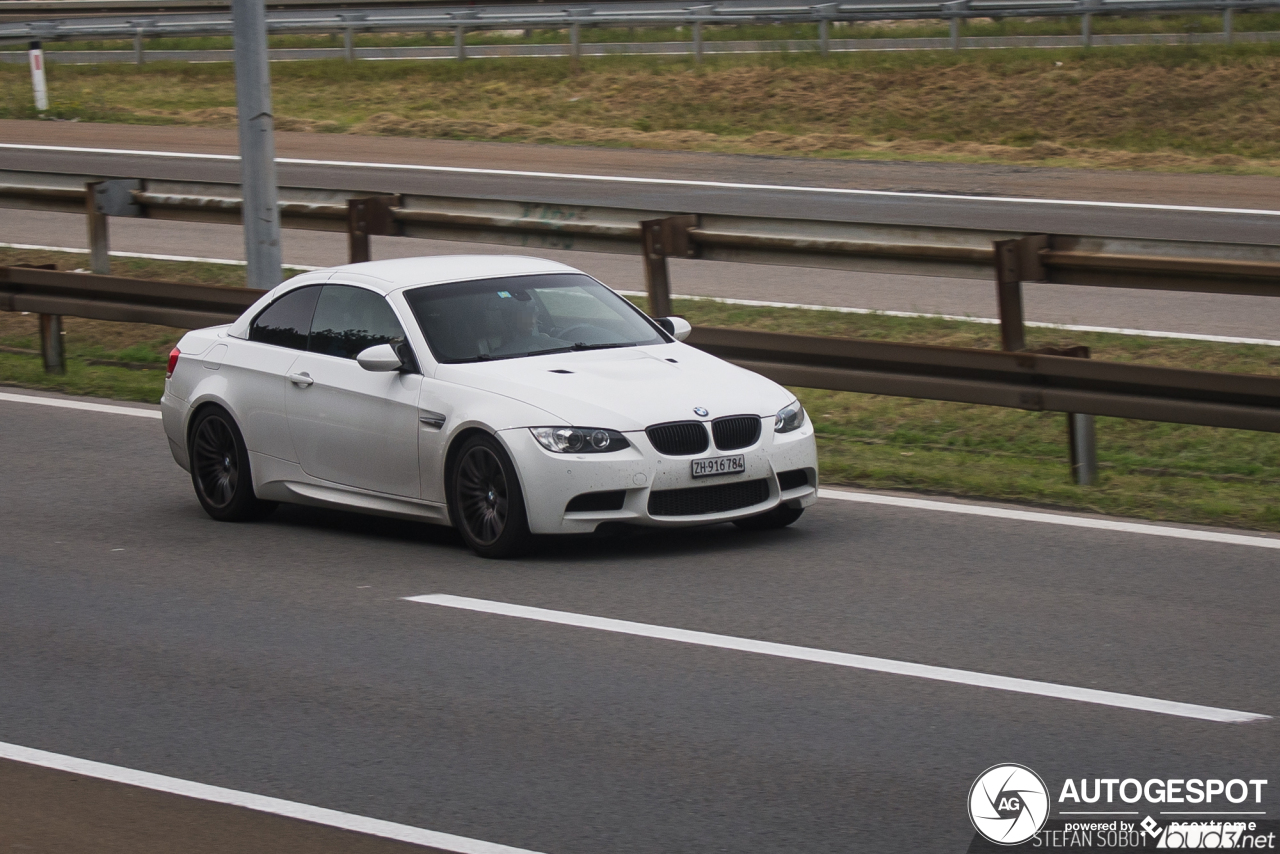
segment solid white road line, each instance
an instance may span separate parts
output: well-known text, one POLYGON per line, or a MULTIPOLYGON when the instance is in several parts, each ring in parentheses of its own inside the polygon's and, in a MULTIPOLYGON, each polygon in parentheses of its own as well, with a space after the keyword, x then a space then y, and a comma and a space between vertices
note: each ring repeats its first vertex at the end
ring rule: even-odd
POLYGON ((359 833, 466 854, 537 854, 527 850, 308 805, 126 768, 0 742, 0 758, 113 782, 272 814, 359 833))
POLYGON ((0 401, 23 403, 62 408, 155 419, 162 419, 160 411, 54 398, 42 397, 34 395, 14 394, 0 391, 0 401))
MULTIPOLYGON (((714 302, 738 305, 857 314, 876 314, 893 317, 938 319, 996 325, 1000 323, 999 319, 992 318, 819 305, 678 294, 674 294, 671 298, 714 302)), ((1188 333, 1061 324, 1047 322, 1025 321, 1024 326, 1074 331, 1203 341, 1207 342, 1280 346, 1280 340, 1276 340, 1188 333)), ((246 266, 244 261, 191 256, 178 256, 161 254, 111 251, 111 256, 160 260, 246 266)), ((89 250, 85 249, 27 244, 0 243, 0 248, 4 248, 89 254, 89 250)), ((319 271, 325 267, 284 263, 285 270, 319 271)), ((626 296, 646 296, 645 292, 616 290, 626 296)))
MULTIPOLYGON (((928 193, 690 180, 494 169, 371 162, 290 158, 276 158, 278 164, 417 171, 452 174, 466 174, 653 185, 831 194, 838 195, 985 202, 1198 213, 1209 213, 1280 216, 1280 210, 1250 209, 1077 200, 928 193)), ((23 150, 225 161, 239 161, 238 155, 46 145, 0 143, 0 149, 23 150)))
POLYGON ((1266 715, 1031 680, 986 674, 962 670, 709 633, 444 594, 405 597, 408 601, 577 627, 846 667, 884 673, 1157 713, 1216 722, 1242 723, 1271 719, 1266 715))
POLYGON ((1113 520, 1011 509, 973 504, 956 503, 844 490, 820 489, 818 497, 843 501, 885 505, 907 508, 1075 527, 1272 549, 1280 549, 1280 539, 1113 520))

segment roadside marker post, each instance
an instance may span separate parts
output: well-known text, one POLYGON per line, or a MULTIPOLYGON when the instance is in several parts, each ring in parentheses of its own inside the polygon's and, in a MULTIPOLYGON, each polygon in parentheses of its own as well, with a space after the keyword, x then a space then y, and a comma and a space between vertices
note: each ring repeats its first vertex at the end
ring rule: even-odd
POLYGON ((44 55, 41 42, 36 40, 29 43, 29 62, 32 78, 34 101, 37 110, 43 112, 49 109, 44 55))

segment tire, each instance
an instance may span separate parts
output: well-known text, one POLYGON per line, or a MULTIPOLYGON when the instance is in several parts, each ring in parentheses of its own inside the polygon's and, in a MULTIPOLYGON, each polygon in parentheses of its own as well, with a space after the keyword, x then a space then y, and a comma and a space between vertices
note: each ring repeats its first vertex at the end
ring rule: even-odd
POLYGON ((760 531, 780 529, 790 525, 799 519, 804 512, 804 508, 793 508, 781 503, 776 507, 764 513, 742 519, 734 520, 733 524, 744 530, 760 531))
POLYGON ((452 520, 469 547, 479 556, 487 558, 504 558, 517 556, 527 551, 532 539, 529 529, 523 495, 514 465, 500 442, 488 435, 475 435, 463 442, 449 475, 448 491, 449 507, 452 520))
POLYGON ((189 447, 191 475, 197 497, 207 514, 218 521, 244 521, 265 518, 279 506, 275 502, 261 501, 254 493, 248 452, 242 436, 232 417, 222 407, 212 406, 200 411, 191 425, 189 447))

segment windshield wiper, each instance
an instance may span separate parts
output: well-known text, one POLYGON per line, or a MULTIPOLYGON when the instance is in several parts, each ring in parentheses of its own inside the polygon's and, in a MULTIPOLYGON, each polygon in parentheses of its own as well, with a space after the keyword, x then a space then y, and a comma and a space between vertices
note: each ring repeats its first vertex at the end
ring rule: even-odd
POLYGON ((632 343, 612 343, 590 344, 579 342, 566 349, 574 351, 581 351, 635 346, 639 345, 632 343))

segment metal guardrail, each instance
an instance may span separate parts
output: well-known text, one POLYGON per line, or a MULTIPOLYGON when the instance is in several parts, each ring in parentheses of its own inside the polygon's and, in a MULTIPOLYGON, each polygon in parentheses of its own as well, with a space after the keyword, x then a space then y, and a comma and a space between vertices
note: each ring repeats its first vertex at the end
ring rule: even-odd
MULTIPOLYGON (((942 20, 951 21, 951 45, 958 48, 959 22, 972 18, 1081 17, 1084 42, 1090 41, 1090 21, 1094 15, 1126 15, 1222 13, 1225 34, 1230 35, 1236 11, 1258 11, 1280 7, 1278 0, 934 0, 930 2, 825 3, 816 5, 774 6, 699 5, 682 8, 620 8, 618 4, 598 3, 533 11, 480 7, 451 11, 384 9, 303 15, 291 11, 269 14, 266 27, 271 34, 344 33, 349 57, 352 33, 443 31, 456 32, 458 57, 465 58, 464 33, 483 30, 540 29, 570 30, 575 57, 579 52, 579 33, 582 26, 648 27, 690 26, 699 55, 703 25, 770 23, 775 24, 818 23, 820 50, 827 52, 831 24, 873 21, 942 20)), ((133 39, 140 52, 142 38, 185 36, 229 35, 233 29, 230 13, 195 19, 178 15, 159 15, 148 18, 103 19, 99 18, 34 20, 0 24, 0 41, 59 41, 93 39, 133 39)), ((0 13, 12 8, 0 4, 0 13)))
MULTIPOLYGON (((803 336, 743 330, 696 327, 686 343, 787 385, 844 391, 941 400, 1032 410, 1120 417, 1280 433, 1280 378, 1102 362, 1061 356, 803 336)), ((227 323, 238 316, 265 292, 258 290, 187 285, 40 269, 0 267, 0 309, 187 327, 227 323)))
MULTIPOLYGON (((1280 246, 1073 235, 1040 235, 980 229, 738 216, 404 194, 391 195, 345 190, 281 187, 278 198, 283 227, 349 233, 352 260, 368 260, 370 234, 550 249, 643 255, 653 309, 660 315, 668 304, 668 257, 925 276, 995 280, 1000 290, 1007 349, 1022 349, 1020 283, 1027 282, 1233 294, 1280 296, 1280 246)), ((0 170, 0 207, 87 213, 96 269, 105 273, 108 216, 239 224, 241 202, 236 184, 142 179, 99 179, 95 176, 0 170)))
MULTIPOLYGON (((575 56, 588 57, 628 55, 669 56, 711 55, 810 52, 822 49, 820 41, 812 39, 780 39, 760 41, 742 41, 600 42, 533 44, 466 44, 464 50, 467 58, 542 58, 575 56)), ((947 37, 893 38, 830 38, 828 52, 938 50, 954 47, 961 49, 1042 48, 1070 48, 1082 45, 1082 36, 962 36, 954 46, 947 37)), ((48 64, 144 64, 148 62, 233 62, 233 49, 177 50, 150 48, 143 50, 47 50, 43 56, 48 64)), ((268 51, 270 62, 331 59, 366 60, 408 59, 421 60, 456 60, 458 46, 428 45, 413 47, 336 47, 276 48, 268 51)), ((1229 37, 1219 32, 1197 33, 1145 33, 1091 36, 1093 46, 1207 45, 1227 43, 1229 37)), ((1280 32, 1265 32, 1236 32, 1232 40, 1237 43, 1280 43, 1280 32)), ((25 64, 29 61, 25 52, 0 51, 0 63, 25 64)))
MULTIPOLYGON (((927 276, 995 280, 1004 353, 699 328, 689 342, 788 385, 1067 412, 1076 482, 1091 483, 1096 471, 1092 415, 1101 415, 1280 432, 1280 379, 1091 362, 1086 352, 1028 353, 1023 325, 1022 282, 1280 296, 1280 246, 1002 232, 990 230, 664 212, 616 208, 285 187, 278 193, 282 227, 348 233, 350 261, 369 261, 371 234, 549 249, 641 255, 652 316, 671 314, 669 257, 927 276)), ((0 309, 39 312, 46 369, 57 372, 65 363, 59 336, 61 315, 195 327, 236 317, 262 292, 144 283, 104 276, 9 268, 0 279, 0 309)), ((86 214, 93 270, 108 273, 108 219, 113 216, 237 224, 242 216, 238 185, 8 171, 0 171, 0 207, 86 214)))

